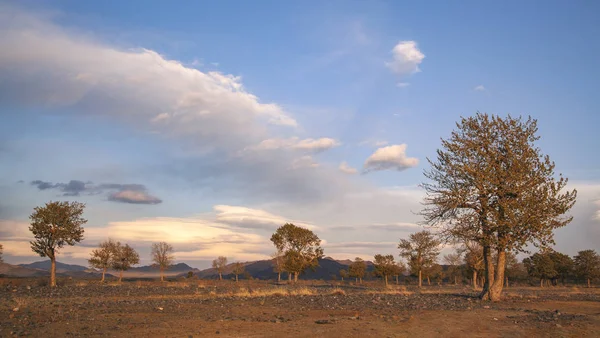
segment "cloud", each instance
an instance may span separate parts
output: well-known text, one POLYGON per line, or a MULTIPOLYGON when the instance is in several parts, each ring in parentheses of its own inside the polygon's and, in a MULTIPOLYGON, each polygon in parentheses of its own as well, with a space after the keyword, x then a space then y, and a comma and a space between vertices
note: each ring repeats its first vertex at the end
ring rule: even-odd
POLYGON ((263 229, 273 231, 286 223, 292 223, 298 226, 313 230, 316 230, 318 227, 311 223, 294 220, 270 213, 264 210, 250 208, 238 206, 222 205, 217 205, 212 208, 217 212, 215 220, 221 223, 243 228, 256 229, 263 229))
POLYGON ((324 138, 314 139, 310 138, 301 140, 296 137, 285 139, 280 139, 274 138, 261 141, 259 144, 251 148, 255 150, 265 150, 288 149, 303 150, 313 152, 321 152, 338 146, 342 143, 334 139, 330 138, 324 138))
POLYGON ((401 41, 392 49, 393 60, 385 63, 386 65, 392 72, 404 76, 419 72, 420 72, 419 66, 425 57, 425 55, 419 50, 415 41, 401 41))
POLYGON ((400 88, 405 88, 409 86, 410 84, 411 83, 404 82, 400 82, 395 85, 400 88))
POLYGON ((305 168, 316 168, 320 166, 314 159, 311 155, 306 155, 299 158, 293 160, 289 168, 289 169, 293 170, 305 168))
POLYGON ((358 172, 357 169, 350 167, 346 162, 342 162, 339 166, 339 170, 347 174, 355 174, 358 172))
POLYGON ((369 228, 373 230, 396 231, 409 231, 414 232, 422 230, 422 229, 419 225, 412 223, 393 223, 389 224, 375 224, 367 226, 369 228))
POLYGON ((486 91, 486 89, 483 85, 479 85, 475 87, 472 89, 475 91, 486 91))
MULTIPOLYGON (((366 145, 374 147, 380 147, 385 146, 389 144, 389 142, 384 140, 366 140, 359 143, 360 146, 366 145)), ((396 115, 395 113, 394 115, 396 115)))
POLYGON ((364 165, 364 171, 367 172, 394 169, 400 171, 417 166, 420 161, 416 158, 407 157, 406 152, 407 144, 401 144, 399 145, 391 145, 377 149, 366 161, 364 165))
POLYGON ((125 190, 115 192, 109 195, 108 200, 118 202, 134 204, 157 204, 163 202, 156 197, 149 195, 147 192, 143 191, 125 190))
POLYGON ((63 192, 63 196, 78 196, 81 194, 94 195, 103 193, 109 190, 108 200, 118 202, 134 204, 157 204, 162 202, 162 200, 149 194, 145 186, 140 184, 118 184, 112 183, 96 185, 89 181, 85 182, 77 180, 72 180, 67 183, 52 183, 39 180, 35 180, 30 183, 35 186, 40 190, 58 189, 63 192))

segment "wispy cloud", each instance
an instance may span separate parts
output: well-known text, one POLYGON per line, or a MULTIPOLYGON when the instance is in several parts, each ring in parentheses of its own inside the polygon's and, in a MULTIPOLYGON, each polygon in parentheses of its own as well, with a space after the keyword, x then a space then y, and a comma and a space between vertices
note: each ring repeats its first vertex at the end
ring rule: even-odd
POLYGON ((343 162, 338 166, 339 170, 347 174, 355 174, 359 171, 357 169, 350 166, 345 162, 343 162))
POLYGON ((55 183, 38 180, 33 180, 31 185, 35 186, 40 190, 56 189, 62 192, 64 196, 78 196, 82 194, 93 195, 100 194, 109 191, 108 200, 118 202, 134 204, 157 204, 162 202, 162 200, 149 194, 146 187, 140 184, 117 184, 113 183, 95 184, 89 181, 85 182, 77 180, 72 180, 67 183, 55 183))
POLYGON ((486 88, 482 85, 478 85, 474 87, 473 90, 476 91, 486 91, 486 88))

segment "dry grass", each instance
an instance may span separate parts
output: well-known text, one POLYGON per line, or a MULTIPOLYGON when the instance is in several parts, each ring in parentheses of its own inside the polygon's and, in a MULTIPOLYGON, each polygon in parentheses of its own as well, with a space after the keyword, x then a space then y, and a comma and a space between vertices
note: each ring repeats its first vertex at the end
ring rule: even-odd
POLYGON ((367 294, 379 294, 398 295, 410 295, 414 293, 406 290, 408 289, 404 286, 389 285, 384 288, 386 289, 381 289, 367 290, 367 294))
POLYGON ((21 297, 13 296, 12 299, 15 304, 16 304, 16 308, 22 309, 26 307, 29 303, 29 301, 27 298, 23 297, 21 297))
POLYGON ((337 288, 332 289, 329 293, 331 295, 338 295, 342 296, 346 295, 346 293, 343 289, 339 288, 335 287, 337 288))

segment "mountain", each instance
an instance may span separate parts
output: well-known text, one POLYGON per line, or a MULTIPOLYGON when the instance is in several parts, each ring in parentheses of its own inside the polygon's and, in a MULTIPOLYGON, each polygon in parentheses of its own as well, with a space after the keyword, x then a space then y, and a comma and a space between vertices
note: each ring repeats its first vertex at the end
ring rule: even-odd
MULTIPOLYGON (((156 278, 160 277, 160 270, 152 265, 148 266, 134 267, 122 273, 125 278, 156 278)), ((163 272, 166 277, 181 276, 187 276, 188 272, 191 271, 196 274, 200 272, 200 270, 196 268, 193 268, 188 265, 184 263, 179 263, 173 265, 168 269, 163 272)), ((109 270, 110 273, 116 276, 118 276, 120 272, 119 271, 109 270)))
POLYGON ((17 265, 13 265, 6 263, 0 263, 0 276, 17 277, 35 277, 48 276, 49 272, 44 270, 29 268, 17 265))
MULTIPOLYGON (((101 275, 101 272, 93 269, 88 268, 84 266, 79 265, 60 263, 62 262, 56 262, 56 270, 57 276, 65 276, 77 278, 95 278, 101 275)), ((48 275, 51 268, 51 260, 46 260, 27 264, 20 264, 19 267, 26 269, 30 269, 43 272, 43 275, 48 275)), ((18 276, 21 277, 27 277, 25 276, 18 276)))
MULTIPOLYGON (((77 271, 82 272, 89 270, 89 268, 80 265, 64 264, 66 263, 56 262, 56 272, 58 273, 73 272, 77 271)), ((39 269, 49 271, 51 267, 51 260, 45 260, 27 264, 20 264, 18 265, 26 268, 39 269)))
MULTIPOLYGON (((349 263, 345 265, 346 261, 338 261, 330 257, 325 257, 319 260, 319 266, 314 271, 307 269, 300 277, 301 279, 318 280, 316 279, 330 280, 333 275, 340 277, 339 276, 339 271, 343 269, 347 271, 349 263)), ((276 279, 277 275, 274 271, 274 264, 273 260, 259 260, 261 261, 248 262, 244 263, 246 273, 247 273, 254 278, 261 279, 276 279)), ((195 273, 195 276, 202 279, 218 279, 218 274, 215 268, 209 268, 195 273)), ((233 271, 234 262, 226 266, 223 272, 223 278, 225 279, 234 278, 233 271)), ((371 262, 367 262, 367 272, 374 270, 371 262)), ((287 278, 287 274, 283 272, 282 279, 287 278)), ((183 273, 178 276, 185 276, 183 273)))

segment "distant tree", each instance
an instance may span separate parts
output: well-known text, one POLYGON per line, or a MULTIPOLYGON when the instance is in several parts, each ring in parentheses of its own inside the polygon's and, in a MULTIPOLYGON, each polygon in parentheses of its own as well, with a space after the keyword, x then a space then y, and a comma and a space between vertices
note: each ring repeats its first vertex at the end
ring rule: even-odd
POLYGON ((90 259, 88 259, 88 262, 91 267, 102 270, 102 277, 101 282, 105 282, 105 274, 107 270, 112 266, 117 245, 117 243, 111 239, 108 240, 100 243, 98 248, 92 251, 90 259))
POLYGON ((394 275, 397 286, 399 283, 399 276, 403 274, 406 270, 406 266, 401 262, 394 263, 392 275, 393 277, 394 275))
POLYGON ((3 261, 3 256, 2 258, 3 254, 3 246, 4 245, 0 244, 0 263, 4 262, 3 261))
POLYGON ((536 277, 540 279, 540 287, 544 287, 544 282, 548 281, 556 276, 558 273, 555 268, 554 263, 550 256, 549 252, 539 252, 523 260, 523 263, 531 277, 536 277))
POLYGON ((174 258, 173 254, 174 250, 172 246, 165 242, 161 242, 157 243, 152 243, 151 256, 154 267, 159 268, 160 272, 161 281, 164 281, 164 271, 168 269, 173 264, 174 258))
POLYGON ((188 280, 190 278, 193 278, 194 274, 193 271, 188 271, 187 276, 188 280))
POLYGON ((591 287, 591 280, 593 279, 600 278, 600 256, 593 250, 584 250, 579 252, 574 258, 575 271, 578 277, 581 278, 586 279, 588 288, 591 287))
POLYGON ((356 257, 354 261, 349 267, 349 276, 352 277, 356 278, 356 282, 358 283, 362 283, 362 278, 363 280, 366 270, 366 263, 361 258, 357 257, 356 257))
POLYGON ((509 287, 509 279, 522 278, 526 273, 524 266, 518 262, 516 255, 512 252, 506 252, 506 258, 505 263, 506 261, 505 276, 505 287, 509 287))
POLYGON ((448 265, 449 266, 449 270, 448 272, 450 277, 452 277, 456 286, 457 282, 457 281, 459 273, 459 268, 461 264, 462 260, 462 252, 460 251, 455 252, 457 253, 448 254, 444 256, 444 263, 448 265))
POLYGON ((280 250, 276 252, 271 255, 273 262, 273 271, 277 273, 278 277, 277 281, 280 282, 281 280, 281 273, 285 272, 284 267, 284 255, 280 250))
POLYGON ((388 276, 392 276, 395 272, 396 266, 393 255, 384 255, 378 254, 374 256, 374 271, 375 275, 383 278, 387 287, 388 284, 388 276))
POLYGON ((342 281, 344 281, 344 278, 348 277, 348 270, 344 269, 341 269, 339 272, 339 274, 341 278, 342 281))
POLYGON ((115 270, 119 271, 119 282, 123 281, 122 280, 123 271, 127 271, 129 269, 134 265, 139 264, 139 254, 132 247, 127 244, 123 245, 119 242, 117 242, 115 249, 113 262, 112 267, 115 270))
POLYGON ((474 116, 461 119, 448 140, 442 140, 442 149, 437 150, 437 159, 428 161, 432 168, 424 173, 429 182, 422 185, 426 192, 425 207, 421 213, 427 225, 439 227, 444 238, 460 241, 471 240, 481 245, 483 249, 485 272, 485 281, 480 297, 485 300, 497 301, 501 299, 504 277, 506 252, 521 252, 529 244, 544 248, 553 244, 553 230, 568 224, 573 218, 564 216, 575 203, 577 190, 566 191, 567 179, 554 173, 555 164, 534 144, 538 139, 537 120, 498 116, 478 113, 474 116), (496 252, 496 261, 492 261, 492 251, 496 252))
POLYGON ((408 240, 401 239, 398 247, 400 250, 400 256, 406 258, 412 273, 418 275, 419 281, 419 287, 422 287, 422 272, 425 268, 430 267, 434 264, 440 251, 439 245, 442 243, 434 237, 429 231, 421 231, 410 235, 408 240))
POLYGON ((320 246, 321 241, 317 235, 310 230, 290 223, 287 223, 278 228, 271 238, 271 240, 279 252, 284 253, 284 269, 294 275, 294 281, 297 281, 298 275, 308 268, 314 269, 319 265, 318 260, 323 257, 323 250, 320 246))
POLYGON ((236 283, 238 280, 238 275, 240 275, 244 273, 245 271, 245 266, 243 263, 237 262, 233 264, 233 271, 232 271, 235 276, 236 283))
POLYGON ((425 277, 426 280, 427 278, 428 285, 431 285, 431 279, 433 279, 438 283, 436 284, 440 285, 444 277, 444 272, 442 266, 438 264, 433 264, 433 265, 426 267, 423 269, 423 273, 425 277))
POLYGON ((84 239, 83 238, 84 230, 82 226, 88 221, 82 217, 85 206, 85 204, 77 202, 51 202, 42 207, 35 207, 33 212, 30 216, 31 223, 29 230, 33 233, 35 240, 30 242, 33 251, 43 257, 47 257, 51 260, 50 283, 51 287, 56 287, 56 256, 59 250, 66 245, 72 246, 84 239))
POLYGON ((481 279, 480 274, 484 269, 483 249, 477 242, 471 241, 464 241, 460 249, 464 254, 464 261, 466 265, 470 271, 472 275, 472 284, 474 289, 477 289, 478 285, 478 279, 481 279))
POLYGON ((574 265, 573 259, 569 256, 565 254, 557 252, 553 250, 549 252, 550 258, 553 262, 556 273, 555 277, 552 280, 554 285, 558 284, 557 283, 557 279, 560 278, 563 285, 565 285, 565 279, 572 275, 573 271, 574 265))
POLYGON ((213 260, 212 265, 213 268, 216 269, 216 270, 219 275, 219 280, 222 280, 222 274, 227 264, 227 258, 224 256, 219 256, 217 259, 213 260))

